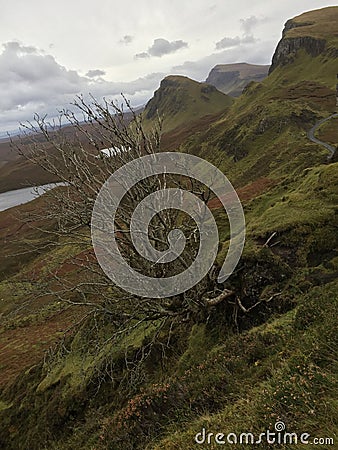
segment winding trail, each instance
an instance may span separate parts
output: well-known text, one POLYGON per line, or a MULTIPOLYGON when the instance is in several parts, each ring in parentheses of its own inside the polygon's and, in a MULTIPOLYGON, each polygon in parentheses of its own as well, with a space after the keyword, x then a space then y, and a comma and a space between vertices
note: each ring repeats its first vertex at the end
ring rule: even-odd
POLYGON ((336 150, 334 146, 320 140, 315 137, 314 134, 321 125, 327 121, 335 117, 338 117, 338 113, 334 113, 328 117, 323 119, 318 122, 308 131, 307 136, 311 141, 315 143, 325 147, 330 153, 331 154, 328 156, 328 160, 332 158, 336 150))

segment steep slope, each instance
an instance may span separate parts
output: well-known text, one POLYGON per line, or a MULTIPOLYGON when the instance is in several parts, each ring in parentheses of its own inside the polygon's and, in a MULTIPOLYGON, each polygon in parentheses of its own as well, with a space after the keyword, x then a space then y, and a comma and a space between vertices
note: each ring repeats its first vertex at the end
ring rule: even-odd
POLYGON ((273 76, 270 81, 288 84, 302 83, 306 80, 322 84, 331 89, 335 89, 337 68, 338 48, 338 31, 337 27, 338 15, 338 7, 330 7, 319 10, 308 12, 288 21, 285 25, 282 38, 277 47, 273 57, 270 72, 273 76))
POLYGON ((220 92, 213 86, 195 81, 183 76, 169 76, 162 80, 159 89, 155 92, 153 97, 147 104, 144 111, 145 126, 148 127, 156 121, 158 117, 163 118, 163 131, 167 132, 179 126, 195 121, 200 118, 205 116, 223 111, 229 107, 233 101, 230 97, 220 92))
POLYGON ((210 72, 205 82, 214 86, 222 92, 231 96, 236 97, 240 95, 247 84, 252 81, 260 82, 267 77, 270 65, 256 65, 245 63, 237 63, 235 64, 221 64, 214 67, 210 72))
POLYGON ((260 177, 268 176, 277 178, 299 172, 304 169, 325 161, 329 153, 320 146, 309 141, 307 133, 319 120, 327 117, 336 112, 336 80, 338 49, 337 30, 338 6, 309 12, 287 22, 282 38, 273 57, 274 62, 269 75, 262 83, 252 82, 246 87, 241 97, 234 103, 229 112, 205 130, 200 130, 200 134, 193 137, 181 149, 185 151, 191 151, 214 161, 218 161, 235 184, 243 185, 260 177), (312 48, 308 42, 321 42, 312 48), (291 29, 291 24, 299 24, 291 29))
MULTIPOLYGON (((205 429, 207 433, 232 433, 232 444, 224 443, 224 449, 234 448, 234 434, 252 433, 257 437, 265 430, 275 433, 275 423, 283 421, 289 433, 309 433, 312 438, 337 439, 338 427, 337 389, 338 349, 337 335, 338 243, 337 203, 338 163, 328 162, 326 149, 308 140, 307 132, 319 120, 332 114, 335 109, 335 92, 337 43, 335 35, 338 7, 307 13, 293 20, 312 24, 286 31, 278 48, 283 48, 291 33, 305 31, 306 36, 278 58, 270 74, 262 83, 252 82, 225 113, 213 114, 213 120, 198 118, 200 127, 193 126, 193 134, 185 137, 179 149, 202 156, 217 164, 235 186, 242 200, 246 217, 247 242, 238 268, 225 285, 237 294, 228 301, 221 302, 206 311, 199 310, 196 297, 196 311, 188 314, 179 323, 156 320, 147 325, 134 321, 129 335, 122 335, 117 343, 110 340, 113 321, 111 316, 95 316, 80 324, 53 353, 25 372, 12 385, 2 389, 0 404, 0 446, 9 450, 72 449, 122 450, 141 449, 189 450, 196 447, 195 435, 205 429), (325 39, 325 46, 313 52, 308 45, 309 40, 325 39)), ((37 289, 38 276, 44 277, 61 261, 65 266, 69 252, 62 247, 49 249, 37 268, 33 260, 17 274, 14 281, 33 280, 31 290, 37 289)), ((181 121, 185 111, 176 108, 172 96, 166 97, 162 90, 150 122, 158 112, 181 121)), ((318 131, 320 138, 337 145, 334 124, 326 122, 318 131)), ((188 96, 189 121, 195 104, 200 104, 200 89, 196 89, 196 103, 188 96)), ((10 304, 10 288, 4 282, 0 286, 3 298, 10 304)), ((221 252, 227 249, 228 232, 223 230, 221 237, 221 252)), ((290 450, 291 443, 277 444, 282 450, 290 450)), ((15 298, 17 302, 26 300, 24 291, 15 298)), ((262 449, 271 449, 271 444, 262 442, 262 449)), ((326 441, 323 448, 333 448, 332 442, 326 441)), ((217 448, 217 444, 204 442, 206 447, 217 448)), ((255 447, 238 443, 235 448, 255 447)), ((12 321, 10 327, 26 326, 12 321)))

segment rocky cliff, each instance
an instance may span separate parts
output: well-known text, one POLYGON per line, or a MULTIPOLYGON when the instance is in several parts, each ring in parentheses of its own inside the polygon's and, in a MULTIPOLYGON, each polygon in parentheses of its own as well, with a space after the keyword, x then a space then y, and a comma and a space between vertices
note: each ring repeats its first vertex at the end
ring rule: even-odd
POLYGON ((326 48, 326 39, 316 38, 311 36, 287 37, 287 33, 290 29, 302 26, 306 26, 309 24, 297 24, 290 20, 286 24, 283 32, 283 36, 278 45, 272 59, 272 63, 268 73, 271 73, 276 67, 293 62, 296 55, 299 50, 304 49, 307 53, 313 57, 319 56, 326 48))
POLYGON ((336 24, 338 19, 338 8, 332 7, 303 14, 287 21, 282 34, 282 38, 278 44, 272 59, 272 63, 270 68, 269 73, 273 72, 277 67, 286 65, 294 61, 297 54, 301 49, 311 56, 314 57, 327 53, 330 57, 337 57, 337 28, 336 24))
POLYGON ((235 64, 221 64, 214 67, 210 72, 206 80, 206 82, 214 86, 219 90, 231 96, 236 97, 240 95, 247 84, 252 81, 261 81, 268 75, 269 66, 265 65, 256 65, 244 63, 237 63, 235 64))

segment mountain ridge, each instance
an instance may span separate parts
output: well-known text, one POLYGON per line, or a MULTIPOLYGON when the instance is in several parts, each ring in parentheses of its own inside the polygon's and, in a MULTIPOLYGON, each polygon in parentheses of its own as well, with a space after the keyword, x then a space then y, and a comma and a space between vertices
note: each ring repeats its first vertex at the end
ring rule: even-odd
MULTIPOLYGON (((147 110, 149 128, 160 114, 172 121, 165 135, 171 150, 195 154, 215 164, 229 179, 240 195, 246 218, 246 244, 238 267, 224 285, 218 285, 219 292, 231 291, 232 296, 203 309, 201 297, 188 294, 173 304, 168 319, 156 318, 144 323, 132 314, 129 332, 122 334, 119 321, 122 310, 115 312, 113 303, 105 316, 106 303, 95 316, 73 303, 78 300, 74 291, 66 307, 56 298, 41 299, 41 289, 63 279, 70 285, 79 279, 89 257, 87 240, 85 249, 69 238, 51 247, 45 243, 42 254, 34 255, 25 251, 29 243, 39 244, 39 230, 44 224, 23 228, 15 217, 15 240, 6 239, 0 261, 4 268, 0 285, 0 312, 6 319, 0 337, 4 349, 0 354, 0 368, 8 375, 0 392, 0 447, 10 450, 72 449, 96 450, 189 450, 195 447, 197 435, 216 436, 221 431, 248 438, 265 430, 275 430, 277 423, 285 425, 289 433, 306 430, 311 437, 327 436, 335 440, 338 433, 337 387, 338 247, 337 201, 338 163, 327 159, 327 149, 309 140, 308 133, 318 121, 329 116, 335 110, 336 42, 327 30, 337 29, 337 8, 310 13, 300 19, 308 25, 286 30, 282 39, 297 38, 295 46, 285 46, 285 62, 278 58, 270 75, 261 82, 251 81, 242 94, 222 112, 224 98, 218 95, 220 110, 208 116, 200 105, 209 104, 201 98, 201 84, 175 77, 166 81, 156 99, 147 110), (43 306, 30 304, 29 315, 8 314, 15 305, 25 305, 35 294, 43 306), (308 52, 304 33, 312 39, 326 39, 324 51, 308 52), (46 343, 57 342, 53 350, 43 354, 46 343), (119 331, 117 341, 111 340, 114 327, 119 331), (192 93, 197 94, 196 102, 190 101, 192 93), (26 260, 18 259, 19 252, 24 253, 26 260), (198 115, 192 115, 196 103, 198 115), (77 325, 70 329, 72 319, 77 325)), ((223 262, 229 247, 229 230, 217 202, 207 202, 219 226, 219 248, 215 268, 223 262)), ((318 131, 320 140, 338 144, 335 123, 325 121, 318 131)), ((8 212, 0 213, 1 237, 13 231, 13 220, 8 212)), ((34 219, 35 208, 46 200, 47 209, 54 205, 42 197, 32 204, 20 207, 34 219)), ((102 295, 117 300, 111 288, 102 295)), ((290 449, 290 442, 277 444, 283 450, 290 449)), ((90 309, 101 297, 91 296, 90 309)), ((234 441, 225 443, 224 448, 233 448, 234 441)), ((262 449, 272 445, 262 441, 262 449)), ((130 303, 123 297, 123 308, 130 303)))
POLYGON ((262 65, 243 63, 236 63, 232 64, 219 64, 212 68, 205 82, 213 85, 222 92, 234 97, 238 97, 249 82, 254 81, 259 82, 264 80, 268 74, 269 65, 262 65))
POLYGON ((331 56, 338 56, 338 33, 334 31, 334 26, 338 19, 337 7, 329 7, 304 13, 294 18, 287 21, 282 34, 282 38, 278 44, 272 59, 271 67, 269 73, 273 72, 278 66, 282 66, 292 62, 296 54, 299 50, 303 49, 314 58, 323 54, 327 54, 331 56))
POLYGON ((149 128, 159 118, 163 119, 163 131, 167 132, 184 123, 188 123, 207 115, 216 113, 227 109, 232 103, 234 99, 219 91, 212 85, 205 83, 201 83, 184 76, 174 75, 169 75, 162 80, 159 87, 154 93, 153 97, 147 103, 142 114, 144 119, 144 125, 149 128))

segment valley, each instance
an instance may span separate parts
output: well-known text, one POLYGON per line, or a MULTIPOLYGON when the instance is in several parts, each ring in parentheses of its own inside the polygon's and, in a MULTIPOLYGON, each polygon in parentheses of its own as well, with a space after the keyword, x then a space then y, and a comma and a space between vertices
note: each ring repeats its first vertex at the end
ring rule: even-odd
MULTIPOLYGON (((338 69, 338 6, 309 11, 287 21, 270 66, 247 64, 221 64, 211 69, 207 82, 198 82, 182 75, 166 76, 141 112, 115 116, 94 104, 87 107, 88 121, 79 120, 66 128, 28 136, 39 145, 24 140, 17 144, 17 152, 9 152, 7 142, 0 142, 0 243, 0 447, 7 450, 132 450, 190 450, 198 447, 196 435, 203 430, 236 434, 274 431, 277 423, 286 424, 287 432, 337 440, 338 422, 337 388, 338 244, 338 190, 336 76, 338 69), (148 185, 190 188, 208 206, 218 226, 219 242, 215 264, 204 279, 188 291, 172 297, 155 299, 130 294, 114 285, 98 265, 92 243, 91 218, 96 196, 107 177, 134 157, 169 151, 198 156, 214 165, 231 181, 243 206, 246 224, 246 243, 238 265, 227 281, 217 283, 217 275, 230 246, 230 227, 220 199, 188 178, 149 178, 123 198, 120 220, 115 232, 123 255, 129 256, 137 271, 148 270, 152 275, 155 264, 134 259, 124 221, 133 205, 148 194, 148 185), (15 207, 1 206, 1 199, 9 190, 56 182, 64 183, 35 199, 15 207), (101 153, 105 148, 129 148, 110 157, 101 153)), ((178 228, 186 230, 186 243, 194 256, 196 236, 187 216, 176 216, 178 228)), ((186 263, 183 252, 176 265, 158 269, 171 274, 186 263)), ((157 250, 166 250, 169 243, 160 239, 150 235, 157 250)), ((284 441, 277 448, 289 450, 292 444, 284 441)), ((268 450, 272 446, 264 441, 259 447, 268 450)), ((160 233, 166 228, 154 218, 160 233)), ((235 448, 228 440, 222 447, 235 448)), ((214 442, 205 448, 219 448, 214 442)), ((252 448, 243 443, 236 448, 252 448)))

